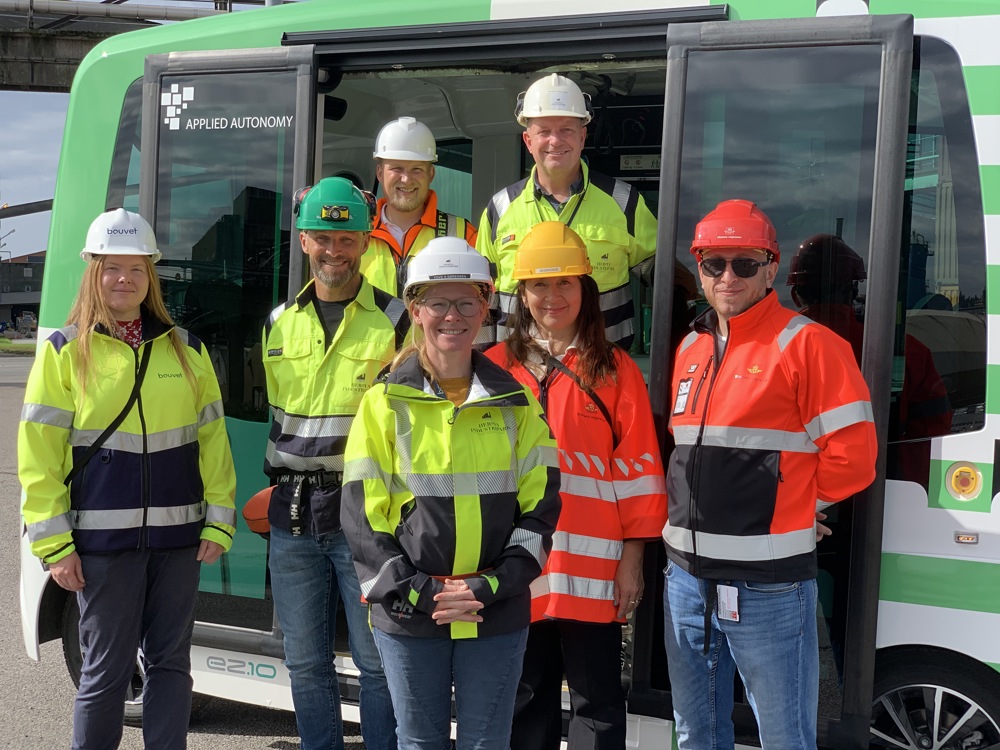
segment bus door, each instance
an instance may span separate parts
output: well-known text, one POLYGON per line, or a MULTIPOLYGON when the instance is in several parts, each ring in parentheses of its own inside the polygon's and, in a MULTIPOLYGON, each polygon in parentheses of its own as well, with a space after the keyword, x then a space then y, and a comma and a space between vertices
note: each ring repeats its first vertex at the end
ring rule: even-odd
MULTIPOLYGON (((652 331, 669 331, 672 312, 686 309, 692 316, 706 309, 706 301, 675 281, 675 263, 697 277, 696 261, 689 251, 695 223, 721 200, 739 197, 757 202, 776 225, 782 258, 774 289, 783 305, 799 309, 787 280, 792 257, 802 242, 821 233, 849 245, 865 268, 863 322, 856 308, 857 297, 842 302, 855 326, 862 370, 870 388, 879 441, 878 473, 874 484, 832 513, 836 562, 821 573, 820 640, 821 680, 819 743, 824 748, 868 748, 872 696, 888 428, 904 199, 913 38, 910 16, 885 16, 683 24, 668 28, 666 84, 660 178, 659 228, 652 331), (674 296, 688 294, 679 307, 674 296)), ((669 683, 662 644, 662 559, 648 561, 647 581, 658 581, 656 595, 647 597, 637 619, 629 713, 670 719, 669 683)), ((665 337, 652 340, 650 394, 665 456, 669 454, 670 374, 672 347, 665 337)), ((757 744, 752 711, 737 684, 737 735, 742 741, 757 744)))
MULTIPOLYGON (((295 188, 312 183, 315 97, 312 47, 156 54, 147 58, 144 77, 141 141, 140 211, 154 226, 164 256, 157 266, 168 310, 178 324, 197 336, 209 350, 219 380, 237 471, 237 510, 268 481, 262 471, 268 428, 268 411, 260 345, 263 324, 272 309, 302 288, 305 266, 293 225, 291 201, 295 188)), ((274 705, 290 707, 281 659, 283 652, 267 585, 266 541, 243 528, 236 536, 232 550, 216 565, 203 567, 194 640, 193 665, 198 691, 212 693, 214 687, 198 675, 237 673, 251 690, 275 684, 274 705), (229 658, 225 652, 271 655, 273 661, 257 663, 229 658)))

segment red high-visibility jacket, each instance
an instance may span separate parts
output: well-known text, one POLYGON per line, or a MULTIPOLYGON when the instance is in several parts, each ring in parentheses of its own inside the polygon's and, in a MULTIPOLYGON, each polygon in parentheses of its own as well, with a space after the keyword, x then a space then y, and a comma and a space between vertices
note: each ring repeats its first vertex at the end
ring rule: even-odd
MULTIPOLYGON (((664 475, 646 387, 639 366, 622 350, 616 350, 617 381, 593 388, 613 418, 614 430, 592 399, 573 379, 557 370, 541 381, 523 364, 508 366, 506 345, 500 344, 489 350, 486 355, 505 368, 540 399, 557 443, 560 460, 562 507, 553 541, 553 547, 541 576, 532 583, 532 621, 553 618, 603 623, 617 620, 617 608, 614 602, 614 583, 625 540, 656 539, 667 519, 664 475)), ((578 364, 577 351, 572 347, 563 358, 563 364, 576 373, 578 364)))
POLYGON ((667 479, 670 519, 663 532, 669 558, 693 575, 706 579, 781 582, 815 578, 815 517, 818 502, 836 502, 865 488, 874 480, 877 445, 869 394, 848 342, 824 326, 781 306, 775 293, 769 292, 763 300, 729 321, 728 341, 720 363, 715 361, 716 314, 711 309, 693 322, 693 332, 679 345, 672 380, 673 403, 671 427, 677 446, 670 459, 667 479))

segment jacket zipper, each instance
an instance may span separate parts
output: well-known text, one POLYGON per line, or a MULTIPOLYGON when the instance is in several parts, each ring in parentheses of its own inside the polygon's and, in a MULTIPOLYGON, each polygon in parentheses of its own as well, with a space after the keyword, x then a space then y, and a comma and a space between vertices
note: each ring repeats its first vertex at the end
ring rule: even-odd
MULTIPOLYGON (((142 528, 140 533, 139 550, 148 547, 148 536, 149 531, 148 522, 148 517, 150 502, 150 480, 147 431, 142 404, 141 387, 137 399, 137 406, 142 432, 141 477, 141 492, 143 511, 142 528)), ((136 378, 138 375, 139 349, 134 349, 134 353, 136 360, 136 378)), ((145 342, 144 346, 151 346, 153 342, 145 342)))
MULTIPOLYGON (((709 359, 695 395, 695 404, 706 378, 711 370, 711 377, 708 382, 708 388, 705 405, 695 442, 693 474, 695 485, 691 489, 688 508, 692 534, 692 550, 694 577, 700 577, 700 561, 697 549, 697 535, 698 531, 697 506, 698 485, 700 476, 701 450, 710 399, 714 391, 714 383, 722 362, 715 362, 714 353, 709 359)), ((696 413, 693 405, 691 414, 696 413)), ((714 345, 715 333, 713 332, 713 347, 714 345)))
POLYGON ((696 407, 699 395, 709 373, 709 369, 712 367, 714 359, 714 355, 712 355, 707 363, 695 392, 691 408, 691 414, 696 414, 696 407))

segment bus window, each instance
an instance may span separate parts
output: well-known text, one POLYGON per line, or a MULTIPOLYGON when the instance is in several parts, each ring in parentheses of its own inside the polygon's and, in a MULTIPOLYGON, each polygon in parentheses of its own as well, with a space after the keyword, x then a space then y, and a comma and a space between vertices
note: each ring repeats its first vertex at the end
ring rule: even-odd
POLYGON ((176 89, 183 107, 185 94, 198 99, 198 117, 185 120, 186 128, 173 129, 165 122, 160 129, 156 229, 164 256, 158 265, 168 307, 175 320, 203 340, 209 348, 220 381, 226 415, 259 422, 267 421, 266 392, 259 348, 263 320, 284 296, 287 285, 293 144, 289 126, 295 111, 295 89, 285 72, 164 77, 163 89, 176 89), (227 105, 234 100, 268 102, 259 115, 232 117, 227 105))
POLYGON ((133 82, 126 91, 112 162, 106 206, 108 210, 121 207, 134 212, 139 212, 139 185, 141 140, 142 78, 133 82))

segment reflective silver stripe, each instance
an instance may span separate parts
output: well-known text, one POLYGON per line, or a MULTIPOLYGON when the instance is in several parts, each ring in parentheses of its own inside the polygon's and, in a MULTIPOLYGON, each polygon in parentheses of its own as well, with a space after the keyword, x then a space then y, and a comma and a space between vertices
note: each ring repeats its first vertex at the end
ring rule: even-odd
POLYGON ((529 589, 531 594, 531 598, 535 598, 547 595, 550 593, 548 582, 548 575, 541 575, 529 584, 529 589))
POLYGON ((574 576, 558 573, 548 573, 548 586, 551 593, 560 594, 590 599, 610 601, 614 601, 614 582, 610 581, 574 576))
MULTIPOLYGON (((101 530, 139 528, 143 523, 143 509, 133 509, 101 510, 84 510, 70 511, 73 528, 81 530, 101 530)), ((147 525, 159 527, 181 525, 201 521, 205 516, 204 501, 186 506, 164 508, 158 507, 147 508, 147 525)))
POLYGON ((72 531, 71 521, 68 513, 63 514, 27 525, 27 530, 29 541, 33 543, 37 541, 72 531))
POLYGON ((633 303, 631 291, 628 285, 616 288, 608 290, 600 293, 600 302, 601 310, 605 311, 633 303))
POLYGON ((484 323, 480 328, 473 342, 473 346, 484 344, 493 344, 496 340, 497 330, 497 326, 491 323, 484 323))
POLYGON ((454 237, 459 236, 457 230, 457 221, 456 217, 450 214, 446 214, 446 230, 447 236, 454 237))
POLYGON ((609 560, 621 560, 624 543, 621 541, 568 533, 563 531, 556 531, 553 537, 553 552, 563 552, 576 555, 609 560))
POLYGON ((288 307, 288 302, 274 309, 270 314, 269 319, 269 323, 273 326, 276 322, 280 316, 288 307))
POLYGON ((354 419, 354 415, 338 415, 312 416, 290 415, 280 408, 272 407, 272 414, 283 435, 304 438, 335 438, 347 436, 354 419))
POLYGON ((605 331, 607 340, 613 342, 622 340, 625 337, 634 333, 634 326, 633 319, 630 318, 622 322, 611 326, 606 326, 605 331))
MULTIPOLYGON (((185 506, 169 507, 148 507, 147 524, 151 526, 161 527, 183 525, 202 521, 206 516, 206 502, 201 502, 185 506)), ((235 514, 230 520, 235 521, 235 514)))
MULTIPOLYGON (((758 428, 744 428, 713 426, 706 426, 702 442, 704 446, 737 448, 755 450, 769 450, 802 453, 815 453, 820 451, 805 432, 798 433, 758 428)), ((699 428, 696 424, 674 427, 674 437, 677 445, 695 445, 699 428)))
POLYGON ((619 458, 615 458, 614 461, 620 472, 623 476, 627 477, 634 473, 641 474, 653 468, 654 464, 654 460, 651 454, 646 453, 636 458, 629 459, 619 458))
POLYGON ((450 497, 458 495, 477 495, 507 493, 516 493, 518 489, 517 478, 514 472, 509 470, 486 472, 458 472, 443 474, 410 473, 402 475, 403 484, 416 496, 450 497))
POLYGON ((235 527, 236 523, 236 510, 233 508, 211 504, 207 504, 207 509, 205 517, 206 523, 213 524, 220 524, 235 527))
MULTIPOLYGON (((494 195, 491 201, 496 212, 498 225, 500 219, 509 208, 511 199, 506 189, 500 191, 494 195)), ((497 229, 495 225, 492 229, 494 236, 494 241, 497 229)))
POLYGON ((600 500, 613 503, 618 502, 613 483, 607 480, 601 480, 587 476, 580 476, 562 470, 560 479, 561 485, 561 491, 574 496, 600 500))
POLYGON ((394 326, 398 323, 401 318, 406 314, 406 308, 404 303, 397 298, 393 298, 386 307, 385 314, 394 326))
POLYGON ((397 436, 396 449, 399 464, 399 474, 407 474, 412 472, 412 432, 410 424, 410 411, 408 402, 390 399, 389 406, 395 414, 395 429, 393 433, 397 436))
POLYGON ((626 500, 631 498, 665 493, 665 478, 660 472, 627 480, 616 480, 614 484, 615 492, 619 500, 626 500))
POLYGON ((547 557, 543 547, 543 539, 541 535, 535 532, 522 528, 514 528, 506 547, 520 547, 529 552, 538 564, 540 569, 544 567, 547 557))
MULTIPOLYGON (((697 532, 697 554, 702 557, 715 559, 747 562, 783 559, 812 552, 816 545, 814 527, 780 534, 774 534, 739 536, 697 532)), ((691 530, 671 526, 668 521, 663 533, 664 540, 670 547, 686 553, 694 554, 691 530)))
POLYGON ((783 352, 795 336, 807 326, 815 323, 812 320, 802 315, 797 315, 791 318, 777 338, 779 350, 783 352))
POLYGON ((375 577, 368 580, 360 582, 360 588, 363 597, 367 597, 377 583, 379 579, 388 567, 397 561, 402 559, 402 555, 398 555, 388 559, 383 563, 375 577))
MULTIPOLYGON (((192 424, 148 434, 146 436, 146 448, 149 453, 153 453, 172 449, 197 442, 197 426, 192 424)), ((118 431, 113 433, 105 442, 102 448, 137 454, 143 453, 143 435, 118 431)), ((74 447, 86 447, 92 445, 103 432, 103 430, 72 430, 69 439, 70 445, 74 447)))
POLYGON ((514 304, 517 297, 517 293, 510 293, 500 291, 502 292, 498 292, 499 308, 502 312, 508 315, 512 314, 514 308, 514 304))
POLYGON ((65 429, 71 429, 73 424, 74 412, 47 405, 31 403, 24 403, 21 414, 21 421, 49 425, 65 429))
POLYGON ((293 471, 316 471, 320 470, 331 471, 344 471, 344 458, 343 454, 328 456, 311 456, 305 457, 277 450, 273 442, 269 441, 266 453, 266 459, 271 467, 286 468, 293 471))
POLYGON ((842 405, 819 415, 805 425, 806 431, 814 441, 824 436, 846 427, 865 422, 874 422, 870 401, 857 401, 852 403, 842 405))
POLYGON ((621 180, 615 179, 612 196, 622 212, 625 212, 628 204, 628 200, 631 192, 631 186, 627 183, 621 180))
POLYGON ((558 454, 554 446, 542 445, 538 445, 531 448, 525 458, 518 463, 518 476, 523 476, 538 466, 554 467, 558 467, 558 454))
POLYGON ((223 403, 220 399, 206 405, 199 414, 198 423, 199 428, 203 427, 215 421, 224 417, 223 403))
POLYGON ((682 341, 679 347, 679 353, 683 352, 693 344, 698 338, 700 334, 694 331, 688 333, 682 341))

